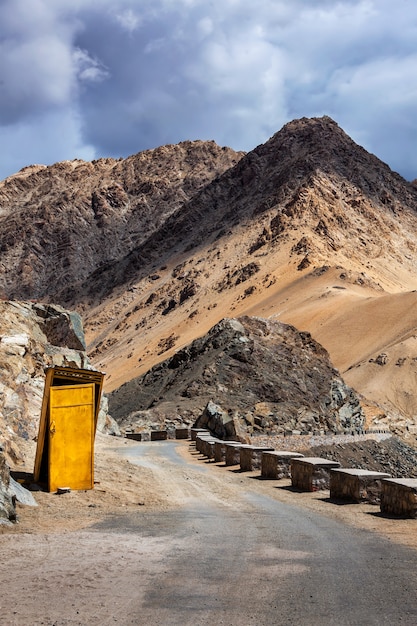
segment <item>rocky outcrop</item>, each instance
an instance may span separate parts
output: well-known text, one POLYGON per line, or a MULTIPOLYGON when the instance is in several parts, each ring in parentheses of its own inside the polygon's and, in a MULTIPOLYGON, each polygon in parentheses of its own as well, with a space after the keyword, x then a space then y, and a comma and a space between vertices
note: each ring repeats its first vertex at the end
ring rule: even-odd
POLYGON ((124 385, 109 395, 109 409, 112 416, 124 427, 133 427, 135 411, 147 411, 149 415, 157 416, 161 423, 174 415, 187 423, 203 414, 207 419, 221 421, 226 435, 228 423, 237 423, 248 434, 260 431, 274 433, 297 430, 311 432, 317 430, 337 432, 363 429, 363 416, 358 396, 344 382, 331 364, 327 352, 307 333, 299 332, 291 326, 268 319, 243 317, 238 319, 224 319, 212 328, 208 334, 192 343, 149 371, 144 375, 124 385))
POLYGON ((7 524, 16 521, 16 501, 29 506, 37 506, 37 504, 31 493, 11 477, 9 467, 3 454, 0 449, 0 524, 7 524))
MULTIPOLYGON (((23 459, 24 442, 32 441, 37 435, 41 410, 45 376, 45 368, 53 366, 64 366, 92 369, 85 350, 85 344, 81 320, 78 314, 67 311, 60 307, 29 302, 20 302, 0 301, 0 443, 6 459, 10 465, 17 464, 23 459)), ((100 423, 105 427, 107 417, 103 415, 100 423)))
POLYGON ((203 428, 207 429, 214 435, 220 439, 226 441, 238 441, 247 442, 247 430, 237 416, 232 417, 231 415, 213 402, 209 401, 203 411, 194 424, 194 428, 203 428))
POLYGON ((120 429, 116 421, 109 415, 108 410, 108 398, 103 394, 101 400, 100 408, 97 421, 97 430, 103 433, 116 436, 120 436, 121 434, 120 429))
POLYGON ((300 451, 309 456, 316 456, 340 462, 342 467, 372 470, 378 472, 386 472, 395 477, 408 477, 417 478, 417 451, 415 447, 411 447, 396 437, 387 436, 379 441, 371 439, 367 440, 340 443, 332 442, 328 444, 317 445, 300 451))
MULTIPOLYGON (((9 467, 18 467, 26 458, 27 453, 33 457, 41 410, 45 377, 45 368, 53 366, 64 366, 87 369, 91 368, 85 349, 85 342, 81 318, 77 313, 65 310, 58 306, 26 302, 0 301, 0 524, 16 521, 15 500, 28 505, 37 505, 30 493, 13 480, 10 476, 9 467)), ((118 426, 107 413, 107 400, 103 397, 98 423, 98 429, 115 434, 120 434, 118 426)))

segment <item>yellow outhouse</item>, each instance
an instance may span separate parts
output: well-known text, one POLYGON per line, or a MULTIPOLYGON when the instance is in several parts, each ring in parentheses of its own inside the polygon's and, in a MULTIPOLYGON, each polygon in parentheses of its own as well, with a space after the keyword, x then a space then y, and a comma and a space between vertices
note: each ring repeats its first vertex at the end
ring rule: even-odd
POLYGON ((34 481, 45 485, 49 492, 62 488, 69 488, 75 490, 85 490, 94 488, 94 442, 104 374, 96 371, 63 367, 47 368, 38 437, 34 471, 34 481))

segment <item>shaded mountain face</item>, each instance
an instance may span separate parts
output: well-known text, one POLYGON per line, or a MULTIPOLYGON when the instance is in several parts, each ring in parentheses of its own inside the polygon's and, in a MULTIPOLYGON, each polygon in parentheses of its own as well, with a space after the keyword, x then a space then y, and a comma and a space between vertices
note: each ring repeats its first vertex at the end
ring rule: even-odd
POLYGON ((221 148, 213 142, 196 141, 167 146, 143 152, 123 160, 102 159, 88 163, 80 160, 58 163, 50 167, 31 166, 0 183, 0 268, 3 297, 10 299, 42 299, 69 285, 85 280, 98 268, 119 260, 144 241, 201 188, 240 159, 244 155, 227 148, 221 148))
POLYGON ((125 384, 109 396, 109 410, 113 418, 126 427, 139 429, 144 417, 164 427, 174 425, 183 423, 190 424, 201 415, 206 404, 212 402, 241 424, 237 430, 252 433, 257 430, 279 434, 296 429, 308 432, 324 430, 333 432, 358 431, 362 430, 364 418, 358 397, 343 381, 331 364, 327 352, 306 333, 301 333, 291 326, 275 321, 249 317, 226 319, 218 323, 202 338, 196 340, 140 377, 125 384))
MULTIPOLYGON (((174 188, 174 209, 169 200, 160 208, 161 196, 142 188, 141 207, 152 206, 144 221, 134 223, 120 211, 109 213, 104 231, 94 223, 92 192, 100 187, 99 182, 87 194, 83 245, 68 259, 61 249, 48 250, 46 241, 36 248, 36 258, 51 272, 41 280, 50 300, 78 310, 83 316, 89 355, 97 368, 106 372, 107 392, 144 373, 206 333, 222 319, 247 315, 279 320, 308 332, 325 347, 347 383, 362 394, 368 420, 412 434, 417 414, 417 400, 414 393, 417 357, 416 330, 417 326, 417 188, 352 141, 334 121, 327 118, 293 120, 267 142, 246 155, 231 153, 229 165, 223 160, 213 176, 203 172, 207 159, 200 162, 202 183, 184 198, 178 176, 164 179, 174 188)), ((41 274, 27 250, 39 237, 35 218, 22 239, 5 218, 4 233, 15 232, 10 249, 2 259, 8 293, 17 293, 19 289, 38 297, 26 273, 41 274)), ((164 148, 146 153, 156 187, 169 159, 163 160, 164 148)), ((15 207, 32 203, 24 172, 16 176, 22 191, 16 188, 15 207)), ((67 193, 83 196, 84 176, 80 170, 80 182, 72 178, 67 193)), ((127 166, 124 161, 111 163, 110 176, 127 166)), ((129 184, 134 187, 141 168, 133 169, 129 184)), ((85 166, 88 170, 105 166, 103 161, 85 166)), ((42 175, 36 168, 26 178, 42 175)), ((198 162, 194 162, 189 175, 193 175, 198 162)), ((61 213, 71 215, 68 204, 61 213)), ((82 232, 78 222, 74 232, 82 232)))

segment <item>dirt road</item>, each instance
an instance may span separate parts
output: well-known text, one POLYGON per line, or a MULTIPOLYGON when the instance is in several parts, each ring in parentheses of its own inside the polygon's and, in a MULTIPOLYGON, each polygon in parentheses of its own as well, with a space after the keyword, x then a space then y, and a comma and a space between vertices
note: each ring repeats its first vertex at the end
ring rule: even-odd
POLYGON ((89 626, 113 624, 130 625, 223 625, 228 626, 273 625, 415 625, 417 621, 415 594, 417 579, 416 520, 389 520, 380 517, 378 507, 355 505, 336 506, 328 501, 328 493, 302 494, 290 491, 288 481, 260 481, 259 472, 245 473, 208 462, 191 449, 188 442, 158 442, 122 445, 118 441, 113 450, 104 447, 98 455, 100 483, 94 491, 70 494, 66 500, 52 494, 39 494, 39 509, 21 511, 20 527, 0 534, 1 561, 0 578, 0 623, 9 626, 89 626), (119 497, 105 482, 118 476, 119 497), (397 531, 397 541, 389 540, 390 529, 397 531))

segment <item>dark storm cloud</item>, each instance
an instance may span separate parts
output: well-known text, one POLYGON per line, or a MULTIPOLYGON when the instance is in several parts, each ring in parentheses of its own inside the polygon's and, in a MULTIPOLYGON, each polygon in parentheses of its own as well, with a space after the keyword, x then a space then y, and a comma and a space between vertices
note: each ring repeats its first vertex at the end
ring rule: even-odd
POLYGON ((222 145, 249 150, 270 137, 288 121, 297 117, 330 114, 353 138, 409 179, 417 177, 417 88, 416 84, 417 50, 417 5, 408 0, 345 0, 335 1, 285 0, 153 0, 31 0, 29 12, 27 0, 5 0, 0 7, 0 135, 2 142, 1 178, 32 162, 51 162, 66 158, 92 158, 100 156, 124 156, 146 148, 187 139, 213 139, 222 145))

